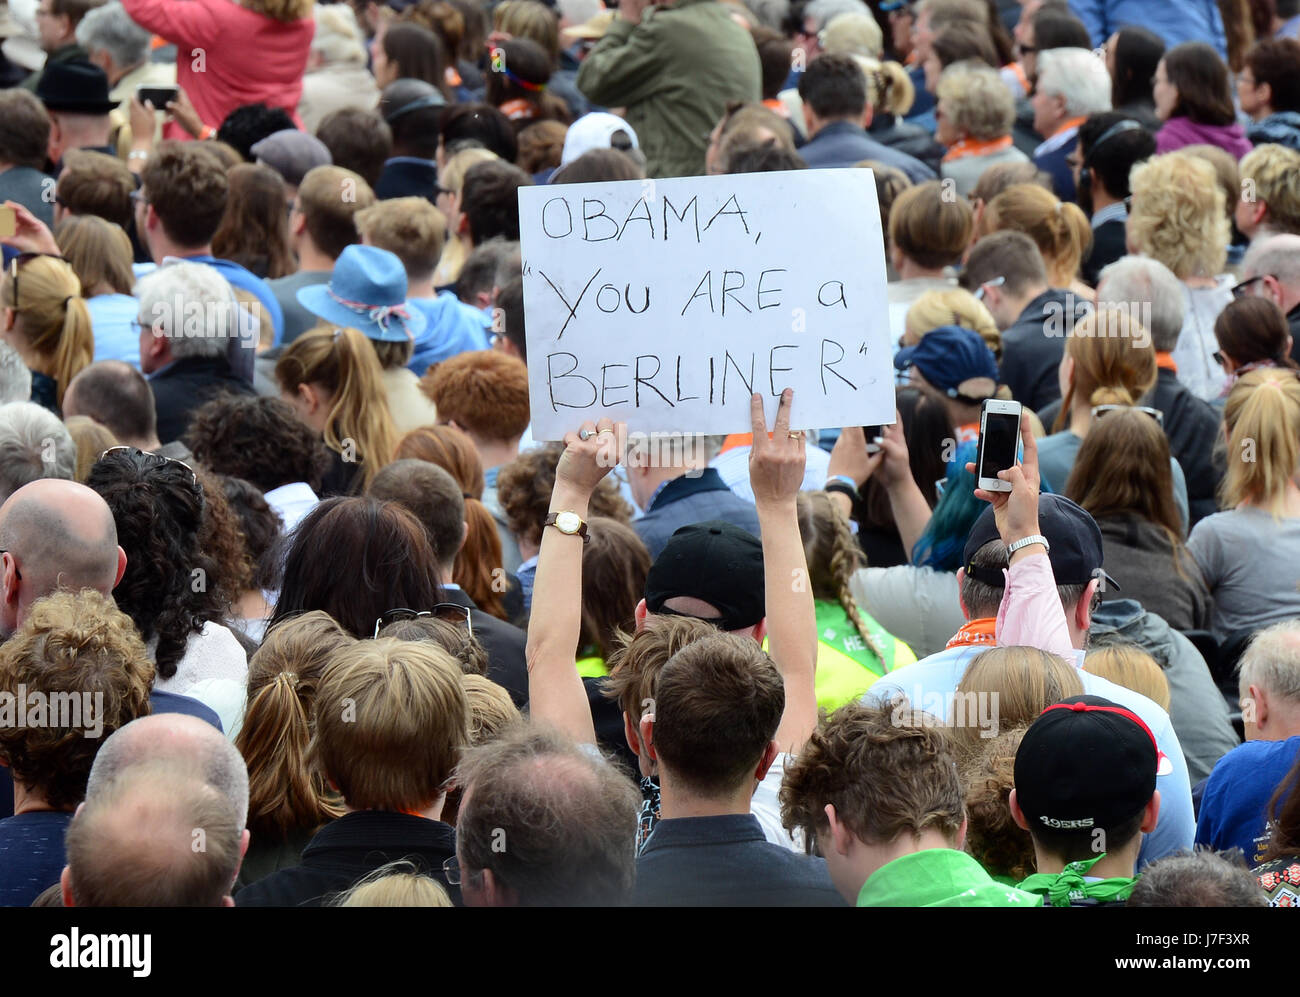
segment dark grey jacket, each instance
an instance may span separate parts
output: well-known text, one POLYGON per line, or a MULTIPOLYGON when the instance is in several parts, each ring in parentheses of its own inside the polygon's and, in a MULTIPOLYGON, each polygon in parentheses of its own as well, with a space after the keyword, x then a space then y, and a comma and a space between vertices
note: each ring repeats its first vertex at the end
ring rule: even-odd
POLYGON ((1230 722, 1227 704, 1215 683, 1203 658, 1188 639, 1173 629, 1160 617, 1147 611, 1130 599, 1105 602, 1094 615, 1090 636, 1093 647, 1119 643, 1136 644, 1152 656, 1163 669, 1170 688, 1170 717, 1184 754, 1192 785, 1207 777, 1219 759, 1239 743, 1230 722))

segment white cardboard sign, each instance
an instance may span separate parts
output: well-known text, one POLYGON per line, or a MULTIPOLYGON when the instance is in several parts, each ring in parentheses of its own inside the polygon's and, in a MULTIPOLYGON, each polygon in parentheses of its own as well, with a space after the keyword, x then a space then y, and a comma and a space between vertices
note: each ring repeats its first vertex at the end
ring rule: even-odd
POLYGON ((874 178, 868 169, 827 169, 755 174, 520 188, 519 195, 532 428, 537 440, 558 440, 585 421, 604 416, 627 422, 630 432, 726 434, 751 430, 750 395, 763 394, 769 426, 782 389, 794 388, 793 426, 811 428, 891 423, 895 408, 883 241, 874 178))

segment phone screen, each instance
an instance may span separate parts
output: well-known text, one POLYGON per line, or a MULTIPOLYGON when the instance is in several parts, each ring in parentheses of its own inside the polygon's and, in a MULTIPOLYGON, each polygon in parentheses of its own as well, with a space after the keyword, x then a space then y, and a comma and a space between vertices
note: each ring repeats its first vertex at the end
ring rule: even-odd
POLYGON ((138 96, 142 103, 146 102, 152 104, 155 110, 165 110, 167 103, 174 101, 178 95, 178 88, 166 86, 140 86, 137 91, 138 96))
POLYGON ((996 478, 998 472, 1014 466, 1018 449, 1020 420, 1017 415, 1009 413, 996 413, 988 412, 984 418, 983 434, 980 443, 980 465, 978 471, 980 478, 996 478))

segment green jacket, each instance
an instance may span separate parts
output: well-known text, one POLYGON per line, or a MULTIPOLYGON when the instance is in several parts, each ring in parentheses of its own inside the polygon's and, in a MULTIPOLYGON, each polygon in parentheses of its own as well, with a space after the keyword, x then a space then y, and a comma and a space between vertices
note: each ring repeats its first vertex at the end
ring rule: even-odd
MULTIPOLYGON (((76 43, 60 47, 46 57, 46 65, 55 62, 63 62, 89 59, 86 50, 76 43)), ((43 73, 43 68, 34 71, 19 84, 22 88, 34 93, 43 73)))
POLYGON ((761 96, 761 70, 756 48, 748 32, 731 19, 726 6, 713 0, 680 0, 671 7, 647 7, 638 26, 617 18, 581 64, 576 85, 594 104, 624 109, 647 160, 647 174, 651 177, 693 176, 703 174, 709 135, 722 117, 728 101, 758 101, 761 96))
POLYGON ((1040 897, 997 883, 968 853, 950 849, 928 849, 904 856, 880 868, 863 885, 857 900, 857 907, 1037 907, 1043 905, 1040 897))

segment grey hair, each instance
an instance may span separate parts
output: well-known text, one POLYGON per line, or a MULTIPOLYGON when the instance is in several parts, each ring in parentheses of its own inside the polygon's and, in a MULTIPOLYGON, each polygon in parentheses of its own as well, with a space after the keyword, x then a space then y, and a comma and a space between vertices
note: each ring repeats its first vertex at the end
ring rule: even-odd
POLYGON ((1128 255, 1101 270, 1097 287, 1098 309, 1112 308, 1124 311, 1149 329, 1154 349, 1160 352, 1171 352, 1175 347, 1184 324, 1186 305, 1183 285, 1169 268, 1159 261, 1146 256, 1128 255))
POLYGON ((1038 72, 1037 89, 1050 96, 1064 97, 1066 112, 1070 117, 1086 116, 1111 110, 1111 80, 1103 61, 1089 50, 1077 48, 1057 48, 1040 52, 1037 62, 1038 72))
POLYGON ((25 400, 0 405, 0 501, 4 501, 18 489, 36 480, 48 478, 73 480, 75 471, 76 447, 67 429, 55 415, 40 405, 25 400))
POLYGON ((1267 907, 1268 901, 1255 877, 1236 853, 1219 853, 1206 849, 1198 849, 1194 851, 1174 853, 1145 866, 1127 903, 1128 907, 1267 907))
POLYGON ((364 65, 366 61, 364 37, 357 23, 355 14, 349 4, 315 4, 312 11, 316 28, 310 47, 311 51, 320 55, 327 66, 346 64, 364 65))
POLYGON ((31 373, 15 349, 7 343, 0 341, 0 404, 29 400, 31 396, 31 373))
POLYGON ((762 25, 779 31, 783 22, 789 11, 790 5, 789 0, 744 0, 746 6, 749 10, 762 25))
POLYGON ((247 767, 238 749, 216 728, 197 718, 181 714, 159 714, 138 718, 118 729, 106 739, 95 757, 87 783, 86 797, 88 801, 119 777, 126 769, 141 763, 164 762, 189 762, 200 776, 229 801, 236 814, 241 829, 247 825, 249 790, 247 767))
POLYGON ((1244 699, 1251 684, 1268 691, 1272 695, 1293 703, 1300 703, 1300 620, 1290 619, 1273 625, 1257 633, 1244 652, 1238 664, 1239 688, 1244 699))
POLYGON ((1244 257, 1242 275, 1244 279, 1265 275, 1273 275, 1283 284, 1293 288, 1300 287, 1300 234, 1277 234, 1254 241, 1244 257))
POLYGON ((89 52, 100 50, 107 52, 117 66, 126 69, 144 62, 149 53, 150 33, 132 20, 118 0, 112 1, 88 11, 77 27, 75 33, 77 42, 89 52))
POLYGON ((241 308, 230 285, 216 269, 205 264, 180 261, 163 266, 141 278, 132 292, 139 301, 139 318, 143 326, 152 328, 155 335, 168 337, 174 358, 210 358, 222 356, 227 352, 229 338, 236 336, 241 308))
POLYGON ((472 875, 491 868, 496 879, 515 892, 522 906, 606 906, 626 903, 634 887, 636 859, 635 839, 639 794, 626 774, 599 753, 548 728, 519 723, 496 740, 466 751, 457 769, 457 783, 465 789, 456 842, 462 873, 472 875), (493 845, 502 830, 510 837, 508 850, 493 845))
POLYGON ((813 0, 803 10, 805 21, 809 18, 814 19, 818 30, 826 27, 833 18, 840 14, 847 13, 865 14, 873 17, 869 8, 859 0, 813 0))
POLYGON ((947 102, 947 114, 955 126, 968 132, 976 139, 987 140, 999 138, 1010 133, 1015 120, 1015 102, 996 70, 974 60, 964 60, 947 67, 943 72, 937 87, 937 98, 947 102))

